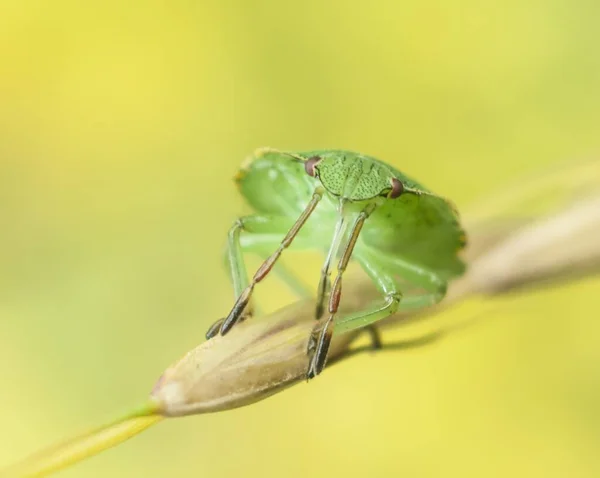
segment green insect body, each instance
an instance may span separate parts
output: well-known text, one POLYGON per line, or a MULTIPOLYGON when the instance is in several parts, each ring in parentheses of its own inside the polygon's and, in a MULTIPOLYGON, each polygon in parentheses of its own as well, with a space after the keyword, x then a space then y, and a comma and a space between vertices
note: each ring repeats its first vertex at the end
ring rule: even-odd
MULTIPOLYGON (((207 338, 228 332, 236 323, 252 315, 251 297, 255 286, 269 273, 284 250, 293 245, 296 249, 316 249, 326 254, 317 291, 316 323, 308 345, 308 379, 318 375, 325 366, 329 344, 334 331, 338 333, 368 326, 398 311, 425 307, 437 303, 444 297, 448 282, 464 273, 465 266, 458 254, 466 242, 465 233, 460 224, 457 212, 449 201, 431 192, 396 169, 374 158, 350 151, 326 150, 294 153, 264 148, 256 151, 243 165, 236 178, 240 191, 257 214, 238 219, 229 233, 227 257, 236 301, 229 315, 212 326, 207 333, 207 338), (382 294, 382 302, 347 316, 337 317, 337 311, 342 293, 343 276, 350 259, 357 261, 382 294), (254 252, 266 258, 249 282, 243 258, 243 252, 254 252), (338 258, 337 274, 331 283, 331 263, 338 258)), ((294 283, 293 275, 282 271, 290 284, 294 283)))

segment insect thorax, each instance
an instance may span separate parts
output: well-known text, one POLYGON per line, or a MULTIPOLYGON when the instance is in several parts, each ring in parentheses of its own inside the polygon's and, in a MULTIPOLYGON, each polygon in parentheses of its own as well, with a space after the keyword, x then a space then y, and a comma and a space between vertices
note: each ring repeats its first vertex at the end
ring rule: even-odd
POLYGON ((370 158, 354 153, 335 152, 335 153, 324 154, 321 160, 316 167, 319 179, 326 190, 336 196, 352 201, 359 201, 371 199, 384 194, 390 190, 393 175, 389 169, 382 164, 370 158))

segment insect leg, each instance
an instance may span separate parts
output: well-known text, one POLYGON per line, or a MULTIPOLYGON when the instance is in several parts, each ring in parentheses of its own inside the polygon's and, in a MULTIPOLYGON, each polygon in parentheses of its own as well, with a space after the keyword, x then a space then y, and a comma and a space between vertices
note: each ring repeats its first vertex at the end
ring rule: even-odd
POLYGON ((331 288, 330 275, 330 269, 331 263, 338 250, 340 241, 345 230, 345 218, 342 213, 337 223, 332 242, 321 271, 320 279, 317 291, 317 295, 315 317, 318 321, 322 316, 324 311, 325 299, 331 288))
POLYGON ((387 317, 397 311, 401 303, 404 304, 404 299, 396 281, 393 276, 384 263, 366 253, 362 250, 355 255, 357 261, 361 264, 362 268, 373 281, 378 290, 384 295, 384 301, 383 305, 379 304, 351 314, 346 315, 337 319, 334 329, 336 333, 342 333, 360 328, 375 329, 374 323, 387 317))
POLYGON ((313 194, 312 198, 300 216, 293 225, 279 245, 276 251, 265 260, 254 275, 250 283, 242 290, 229 314, 222 323, 220 329, 221 335, 225 335, 240 319, 250 300, 255 286, 259 282, 265 278, 271 270, 285 249, 288 248, 298 233, 310 216, 323 196, 323 190, 317 189, 313 194))
MULTIPOLYGON (((310 299, 314 297, 313 295, 314 291, 303 283, 294 273, 294 272, 283 264, 279 262, 274 265, 274 271, 277 275, 299 299, 310 299)), ((265 261, 270 255, 264 248, 260 248, 244 247, 244 251, 255 252, 265 261)), ((272 243, 273 247, 277 247, 279 243, 272 243)))
MULTIPOLYGON (((289 229, 291 222, 288 218, 255 215, 239 218, 230 229, 224 259, 233 285, 234 299, 239 297, 249 284, 243 253, 255 245, 276 242, 272 239, 274 234, 285 234, 289 229), (250 241, 243 241, 239 234, 243 231, 254 240, 250 241)), ((206 333, 206 337, 210 338, 218 333, 225 318, 215 322, 206 333)), ((251 316, 253 308, 250 302, 245 311, 244 317, 251 316)))
POLYGON ((309 340, 309 350, 310 360, 306 378, 313 378, 321 372, 325 365, 329 347, 333 333, 333 326, 341 298, 342 288, 342 278, 348 264, 364 223, 374 209, 374 205, 368 207, 360 213, 352 227, 350 234, 344 247, 344 251, 339 261, 337 269, 337 274, 333 284, 328 304, 329 317, 323 325, 317 324, 313 330, 312 335, 315 339, 309 340))
MULTIPOLYGON (((244 254, 248 253, 255 254, 264 261, 270 256, 272 250, 280 245, 280 241, 274 233, 253 233, 247 235, 239 243, 244 254)), ((293 271, 280 262, 274 265, 274 271, 285 284, 301 299, 309 299, 313 297, 313 290, 307 286, 297 277, 293 271)), ((238 289, 234 288, 234 299, 236 299, 249 284, 245 270, 241 275, 245 283, 238 289)), ((230 247, 227 248, 223 257, 225 268, 231 271, 231 277, 233 274, 230 258, 230 247)), ((288 224, 281 233, 284 234, 288 231, 290 226, 288 224)), ((235 274, 240 274, 237 270, 235 274)))
MULTIPOLYGON (((385 300, 383 304, 379 304, 336 319, 335 323, 330 325, 328 334, 332 335, 333 330, 337 333, 343 332, 364 327, 371 332, 374 323, 395 313, 399 306, 402 299, 402 295, 398 288, 398 286, 391 273, 388 272, 385 266, 362 252, 356 254, 356 258, 373 281, 380 292, 384 294, 385 300)), ((315 353, 311 360, 307 374, 307 378, 311 378, 322 371, 325 365, 326 357, 317 358, 315 353)), ((375 347, 379 344, 375 337, 374 345, 375 347)))
MULTIPOLYGON (((241 242, 241 246, 244 253, 255 253, 264 260, 270 255, 269 251, 279 245, 279 240, 274 239, 273 234, 253 234, 247 239, 251 240, 241 242)), ((279 262, 274 267, 274 271, 279 277, 299 299, 309 299, 313 297, 313 291, 304 284, 294 273, 294 272, 279 262)), ((225 319, 223 318, 214 323, 207 332, 207 339, 215 336, 219 331, 222 324, 225 319)), ((254 315, 256 308, 251 301, 248 305, 244 313, 240 318, 240 322, 254 315)), ((230 269, 229 264, 229 249, 224 255, 224 260, 226 268, 230 269)), ((243 276, 246 280, 246 287, 248 284, 247 276, 243 276)), ((240 292, 233 298, 238 298, 240 292)))
POLYGON ((379 329, 374 325, 369 325, 371 326, 366 327, 367 333, 368 333, 371 340, 371 345, 374 350, 378 350, 382 348, 383 346, 379 329))
POLYGON ((379 252, 368 250, 363 247, 356 256, 358 261, 377 286, 386 295, 386 306, 370 311, 354 313, 340 318, 335 323, 335 333, 342 333, 368 326, 394 313, 399 309, 404 310, 417 309, 432 305, 438 302, 444 297, 446 289, 446 282, 438 276, 427 269, 407 263, 399 258, 379 252), (410 282, 425 289, 425 293, 419 295, 403 297, 397 287, 394 275, 399 275, 410 282), (390 303, 390 297, 397 297, 396 303, 390 303))
POLYGON ((369 248, 366 253, 381 264, 385 264, 385 266, 390 272, 423 289, 424 293, 416 295, 405 296, 402 301, 401 310, 418 309, 434 305, 444 298, 447 288, 447 282, 442 278, 427 268, 407 262, 400 257, 378 251, 369 248))

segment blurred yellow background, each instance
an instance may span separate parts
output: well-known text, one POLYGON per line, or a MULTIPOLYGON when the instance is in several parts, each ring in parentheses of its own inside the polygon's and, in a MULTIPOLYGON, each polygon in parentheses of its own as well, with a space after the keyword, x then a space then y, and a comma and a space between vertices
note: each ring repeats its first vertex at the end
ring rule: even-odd
MULTIPOLYGON (((297 150, 331 147, 358 150, 389 161, 465 209, 490 189, 543 166, 588 155, 600 147, 600 64, 598 58, 600 3, 586 0, 478 1, 311 1, 104 1, 0 1, 0 441, 0 466, 115 415, 144 400, 161 370, 202 339, 207 326, 230 309, 232 294, 220 259, 226 233, 235 216, 249 212, 230 181, 242 159, 258 145, 297 150)), ((401 352, 359 356, 331 368, 318 379, 247 408, 166 422, 125 444, 63 473, 64 477, 409 477, 600 476, 599 280, 588 280, 553 289, 503 299, 490 319, 429 347, 401 352)), ((467 305, 448 314, 456 321, 478 309, 467 305)))

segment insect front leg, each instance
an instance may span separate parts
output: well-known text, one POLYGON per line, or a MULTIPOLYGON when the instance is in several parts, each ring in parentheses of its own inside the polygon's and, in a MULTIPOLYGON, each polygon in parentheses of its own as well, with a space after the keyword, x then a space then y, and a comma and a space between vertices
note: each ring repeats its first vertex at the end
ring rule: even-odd
MULTIPOLYGON (((333 333, 333 327, 341 298, 342 288, 342 279, 364 223, 375 208, 374 203, 363 210, 358 216, 352 227, 350 234, 344 246, 343 253, 338 264, 336 277, 333 283, 328 303, 328 308, 329 316, 324 324, 319 323, 314 328, 309 341, 308 350, 310 359, 307 374, 308 379, 312 378, 319 374, 323 369, 325 365, 330 344, 333 333)), ((337 250, 334 238, 334 244, 333 251, 337 250)))
MULTIPOLYGON (((207 333, 208 339, 220 332, 223 336, 240 320, 249 304, 255 286, 267 276, 285 249, 289 247, 318 204, 323 195, 323 190, 319 188, 313 194, 312 198, 302 213, 289 230, 277 248, 262 264, 253 276, 252 280, 248 284, 243 259, 243 252, 239 240, 239 228, 249 232, 253 231, 249 224, 251 218, 257 219, 256 215, 239 220, 230 233, 230 246, 232 251, 232 277, 234 281, 234 287, 242 288, 232 309, 226 318, 214 324, 207 333)), ((260 222, 255 225, 254 232, 260 232, 274 232, 273 224, 269 225, 267 219, 266 230, 264 221, 261 231, 260 222)), ((287 218, 277 218, 279 224, 287 218)), ((264 220, 264 216, 258 218, 264 220)))
MULTIPOLYGON (((243 253, 256 253, 264 262, 270 255, 272 250, 276 248, 280 242, 274 234, 270 233, 247 234, 238 241, 243 253)), ((230 272, 230 278, 234 287, 234 300, 238 298, 241 293, 249 284, 245 270, 242 255, 237 263, 232 259, 232 246, 228 245, 223 256, 225 268, 230 272)), ((281 263, 277 263, 273 270, 279 277, 299 299, 309 299, 313 297, 313 291, 304 284, 293 272, 281 263)), ((206 335, 209 339, 218 333, 222 324, 225 319, 223 318, 213 323, 206 335)), ((251 300, 239 321, 242 321, 254 315, 256 308, 251 300)), ((285 218, 276 218, 276 227, 282 226, 282 235, 290 228, 285 218)), ((259 216, 252 216, 253 221, 259 218, 261 223, 273 222, 273 218, 269 221, 259 216)), ((237 221, 234 228, 239 228, 237 221)))
MULTIPOLYGON (((280 262, 274 265, 274 272, 287 286, 296 296, 298 299, 307 300, 314 297, 314 290, 302 282, 293 271, 280 262)), ((270 256, 270 252, 279 245, 278 242, 273 241, 269 250, 264 247, 252 248, 254 247, 244 247, 244 251, 254 252, 261 257, 264 261, 270 256)), ((309 248, 308 244, 305 248, 309 248)))
MULTIPOLYGON (((262 238, 272 238, 274 234, 278 233, 283 234, 289 229, 291 221, 287 218, 283 217, 272 217, 256 215, 239 218, 235 222, 228 234, 228 239, 225 254, 225 259, 226 267, 229 273, 233 288, 234 300, 237 300, 250 283, 248 277, 243 252, 249 247, 244 247, 240 237, 242 230, 255 239, 254 244, 260 244, 262 238)), ((218 334, 225 319, 223 318, 214 323, 208 330, 205 337, 208 339, 218 334)), ((253 315, 253 309, 252 302, 249 301, 240 320, 253 315)))
POLYGON ((322 268, 321 270, 320 279, 317 291, 317 295, 315 317, 318 321, 322 317, 325 306, 325 301, 331 289, 330 272, 331 263, 338 251, 342 237, 346 229, 347 222, 342 212, 336 226, 334 236, 322 268))

